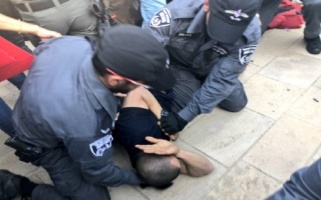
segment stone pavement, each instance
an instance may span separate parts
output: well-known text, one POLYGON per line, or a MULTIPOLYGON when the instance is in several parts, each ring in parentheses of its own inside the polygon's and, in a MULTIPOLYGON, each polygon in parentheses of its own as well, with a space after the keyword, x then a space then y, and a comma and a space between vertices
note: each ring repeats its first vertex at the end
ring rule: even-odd
MULTIPOLYGON (((181 134, 181 138, 176 142, 183 148, 198 152, 208 157, 214 164, 215 170, 212 174, 201 178, 192 178, 181 175, 169 189, 160 191, 151 188, 143 189, 126 185, 116 188, 110 188, 111 194, 113 200, 157 200, 161 199, 172 200, 186 199, 191 200, 212 200, 216 199, 229 200, 252 200, 263 199, 280 187, 296 169, 310 164, 321 156, 321 55, 314 56, 307 53, 302 38, 303 29, 295 30, 271 30, 265 34, 250 64, 240 78, 244 84, 249 100, 247 107, 239 113, 230 113, 217 108, 210 114, 198 116, 181 134)), ((50 179, 44 170, 18 161, 10 148, 0 145, 0 168, 4 168, 29 177, 36 182, 50 183, 50 179)), ((12 107, 20 93, 6 81, 0 83, 0 94, 12 107)), ((120 165, 131 168, 123 149, 117 147, 115 159, 120 165)), ((0 140, 4 141, 7 137, 1 132, 0 140)))

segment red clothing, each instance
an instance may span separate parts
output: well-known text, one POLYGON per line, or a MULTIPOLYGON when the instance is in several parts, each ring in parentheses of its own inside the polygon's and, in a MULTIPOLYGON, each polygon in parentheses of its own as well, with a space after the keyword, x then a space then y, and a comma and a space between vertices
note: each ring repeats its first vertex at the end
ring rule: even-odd
POLYGON ((300 28, 304 22, 304 19, 301 13, 302 6, 298 4, 293 3, 289 0, 283 0, 280 5, 278 10, 282 10, 280 13, 275 16, 268 26, 268 28, 284 28, 282 29, 289 28, 300 28))

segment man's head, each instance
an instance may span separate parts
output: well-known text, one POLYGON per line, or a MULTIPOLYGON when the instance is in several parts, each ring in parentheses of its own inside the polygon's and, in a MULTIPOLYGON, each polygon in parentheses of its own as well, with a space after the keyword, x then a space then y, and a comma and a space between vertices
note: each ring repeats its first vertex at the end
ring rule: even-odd
POLYGON ((132 89, 137 85, 144 84, 152 87, 158 90, 170 90, 175 83, 175 78, 168 66, 168 55, 166 51, 163 47, 154 37, 144 30, 138 27, 130 25, 120 25, 106 30, 100 41, 97 49, 92 60, 94 66, 100 78, 106 86, 115 92, 127 92, 132 89))
POLYGON ((233 44, 239 39, 240 39, 243 33, 249 24, 258 12, 262 2, 262 0, 205 0, 204 5, 204 9, 207 13, 207 32, 211 38, 223 43, 233 44))
POLYGON ((162 187, 170 185, 174 179, 178 178, 177 177, 180 173, 180 164, 178 160, 175 156, 169 155, 144 154, 136 161, 136 168, 137 172, 144 181, 149 185, 156 187, 162 187))

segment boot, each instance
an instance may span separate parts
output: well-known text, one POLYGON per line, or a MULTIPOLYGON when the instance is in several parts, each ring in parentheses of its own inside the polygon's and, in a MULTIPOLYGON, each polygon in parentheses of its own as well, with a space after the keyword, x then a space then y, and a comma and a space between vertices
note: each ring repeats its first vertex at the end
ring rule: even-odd
POLYGON ((3 200, 10 200, 19 195, 20 195, 20 183, 23 177, 12 173, 7 170, 0 170, 0 199, 3 200))
POLYGON ((309 39, 305 37, 304 39, 306 43, 306 50, 311 54, 319 54, 321 51, 321 41, 319 36, 316 37, 311 39, 309 39))

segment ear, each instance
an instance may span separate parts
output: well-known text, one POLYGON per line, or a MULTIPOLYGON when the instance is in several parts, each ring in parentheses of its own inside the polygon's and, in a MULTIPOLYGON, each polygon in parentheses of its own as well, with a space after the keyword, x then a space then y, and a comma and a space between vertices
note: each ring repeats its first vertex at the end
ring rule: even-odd
POLYGON ((111 86, 115 86, 117 85, 121 82, 125 81, 122 77, 115 75, 109 75, 111 74, 104 76, 104 78, 107 84, 111 86))
POLYGON ((204 0, 203 8, 205 12, 208 12, 209 10, 209 0, 204 0))

